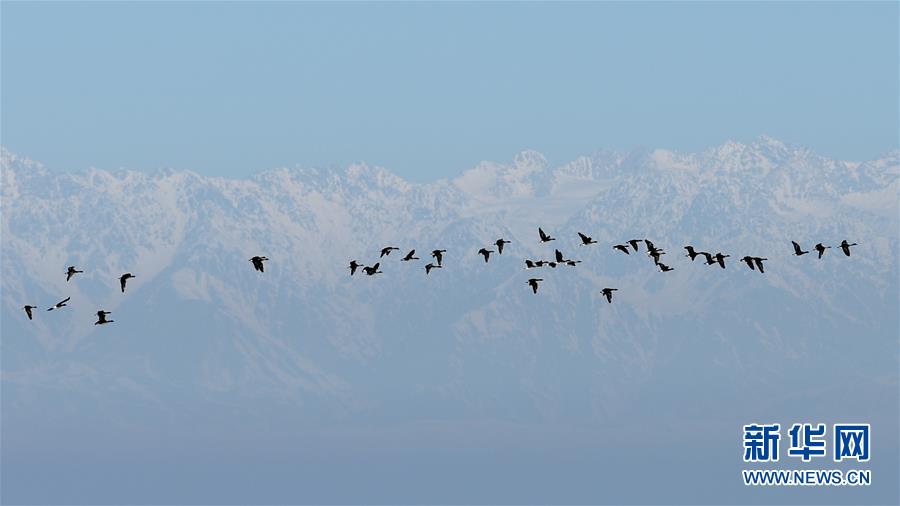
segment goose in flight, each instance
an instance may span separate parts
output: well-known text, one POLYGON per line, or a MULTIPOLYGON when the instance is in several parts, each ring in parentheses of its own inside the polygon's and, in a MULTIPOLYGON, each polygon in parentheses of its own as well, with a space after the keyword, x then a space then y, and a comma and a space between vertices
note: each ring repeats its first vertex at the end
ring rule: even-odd
POLYGON ((545 243, 543 242, 547 242, 551 241, 556 239, 548 235, 540 228, 539 229, 540 242, 545 243))
POLYGON ((596 244, 598 242, 590 237, 580 232, 578 232, 578 234, 582 242, 581 244, 584 245, 596 244))
POLYGON ((107 311, 101 310, 100 310, 96 313, 99 320, 93 324, 98 325, 100 325, 114 322, 114 320, 107 320, 105 316, 112 313, 107 311))
POLYGON ((665 254, 664 250, 656 248, 654 248, 649 250, 648 255, 649 256, 653 258, 655 264, 659 264, 660 256, 664 254, 665 254))
POLYGON ((254 256, 248 261, 251 261, 256 271, 264 272, 264 266, 263 262, 270 260, 264 256, 254 256))
POLYGON ((494 252, 492 251, 494 250, 488 250, 485 248, 481 248, 477 253, 483 255, 485 263, 487 263, 489 259, 490 253, 494 252))
POLYGON ((566 262, 560 250, 556 249, 555 250, 555 257, 556 263, 562 263, 566 262))
POLYGON ((502 238, 500 238, 494 243, 498 248, 497 252, 502 255, 503 248, 504 244, 508 244, 511 241, 507 241, 502 238))
POLYGON ((646 239, 644 241, 648 251, 651 251, 657 249, 654 244, 650 240, 646 239))
POLYGON ((722 269, 725 269, 725 263, 724 259, 728 257, 730 257, 730 255, 725 255, 720 252, 715 255, 715 259, 716 261, 722 269))
POLYGON ((803 251, 798 243, 794 241, 792 241, 792 243, 794 251, 794 255, 797 256, 801 256, 805 254, 809 253, 809 251, 803 251))
POLYGON ((431 255, 436 261, 438 266, 442 266, 442 257, 446 250, 442 249, 437 249, 432 251, 431 255))
POLYGON ((77 270, 75 266, 69 266, 66 273, 66 281, 68 282, 75 274, 79 273, 83 273, 83 271, 81 270, 77 270))
POLYGON ((363 267, 363 269, 366 274, 370 276, 377 274, 383 273, 384 272, 378 270, 381 262, 377 262, 373 266, 369 266, 363 267))
POLYGON ((626 245, 620 244, 618 244, 613 246, 613 248, 622 252, 628 255, 630 253, 626 245))
POLYGON ((126 283, 128 279, 136 277, 131 272, 123 274, 119 279, 120 281, 120 285, 122 293, 126 292, 125 291, 126 283))
POLYGON ((712 265, 715 261, 710 253, 706 252, 698 252, 698 254, 704 255, 705 259, 705 263, 708 265, 712 265))
POLYGON ((767 258, 757 257, 753 257, 753 260, 757 267, 760 272, 760 273, 764 273, 764 267, 762 262, 766 260, 767 260, 767 258))
POLYGON ((55 309, 61 308, 66 306, 68 301, 72 298, 71 297, 67 297, 54 305, 47 309, 47 311, 51 311, 55 309))
POLYGON ((538 290, 538 283, 544 280, 541 278, 530 278, 527 282, 527 284, 531 286, 532 289, 534 294, 536 294, 538 290))
POLYGON ((399 247, 390 246, 382 249, 380 253, 380 258, 390 254, 392 250, 399 250, 399 247))
POLYGON ((841 249, 845 255, 849 257, 850 255, 850 247, 853 246, 857 245, 857 243, 848 243, 846 239, 845 238, 840 245, 841 249))
POLYGON ((608 303, 611 303, 613 295, 611 292, 619 290, 616 288, 603 288, 601 291, 602 295, 607 299, 608 303))
POLYGON ((662 272, 668 272, 673 270, 675 269, 661 262, 657 264, 661 271, 662 272))
POLYGON ((537 267, 537 266, 534 261, 527 259, 525 261, 526 269, 532 269, 537 267))
POLYGON ((357 270, 358 268, 363 267, 361 263, 360 265, 356 260, 352 260, 349 265, 350 273, 351 276, 353 276, 357 270))
POLYGON ((693 246, 689 245, 688 246, 684 246, 684 249, 687 250, 687 257, 691 257, 690 258, 693 262, 697 256, 701 254, 704 254, 704 252, 699 252, 694 250, 693 246))
POLYGON ((33 318, 32 310, 37 308, 36 307, 36 306, 29 305, 25 305, 23 308, 29 320, 32 320, 33 318))
POLYGON ((645 240, 641 239, 634 239, 627 241, 632 247, 634 251, 638 251, 639 247, 639 243, 643 242, 645 240))
POLYGON ((436 265, 432 263, 425 264, 425 268, 426 274, 429 274, 432 269, 441 268, 443 267, 440 265, 436 265))
POLYGON ((741 261, 745 262, 747 265, 751 270, 755 270, 754 263, 754 258, 750 256, 746 256, 742 258, 741 257, 741 261))
POLYGON ((407 255, 402 258, 401 261, 405 261, 418 260, 419 258, 414 256, 415 254, 415 249, 411 249, 407 254, 407 255))
POLYGON ((814 248, 818 253, 818 259, 821 259, 823 255, 825 252, 825 250, 831 248, 830 246, 825 246, 821 243, 817 243, 814 248))

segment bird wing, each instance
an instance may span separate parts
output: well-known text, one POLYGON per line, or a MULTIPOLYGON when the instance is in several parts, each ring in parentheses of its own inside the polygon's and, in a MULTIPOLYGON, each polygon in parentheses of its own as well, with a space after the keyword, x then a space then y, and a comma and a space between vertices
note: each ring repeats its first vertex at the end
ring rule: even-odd
POLYGON ((563 262, 563 256, 561 252, 557 249, 555 251, 555 257, 557 262, 563 262))
POLYGON ((578 234, 580 237, 582 241, 586 243, 590 241, 590 237, 589 237, 584 234, 580 232, 578 232, 578 234))
POLYGON ((121 290, 124 294, 127 278, 123 277, 120 278, 120 282, 121 290))
POLYGON ((801 253, 801 248, 799 244, 797 242, 793 241, 792 240, 792 244, 795 252, 797 254, 801 253))

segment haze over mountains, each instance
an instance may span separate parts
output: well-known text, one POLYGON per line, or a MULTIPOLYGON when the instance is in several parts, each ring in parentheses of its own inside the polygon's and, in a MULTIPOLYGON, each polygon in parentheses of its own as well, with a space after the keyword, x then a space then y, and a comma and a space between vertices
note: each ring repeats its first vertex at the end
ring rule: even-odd
POLYGON ((604 151, 552 168, 538 151, 523 151, 508 163, 484 162, 453 179, 415 185, 379 167, 356 164, 341 170, 273 169, 246 179, 225 179, 172 170, 55 172, 6 150, 2 152, 2 376, 4 423, 25 441, 41 432, 31 424, 79 424, 129 428, 207 419, 235 428, 248 420, 265 427, 383 427, 412 423, 638 427, 694 421, 733 441, 739 424, 766 420, 829 422, 842 416, 884 427, 876 437, 896 441, 888 429, 897 426, 899 151, 863 163, 833 160, 765 136, 748 145, 731 142, 694 154, 662 150, 604 151), (582 264, 538 271, 545 280, 536 296, 525 283, 524 259, 551 258, 555 246, 582 264), (676 269, 663 275, 645 255, 621 255, 611 245, 635 238, 648 238, 668 252, 662 260, 676 269), (348 276, 351 258, 370 265, 387 244, 418 251, 421 262, 400 262, 397 254, 381 259, 383 276, 348 276), (791 243, 837 245, 843 238, 859 244, 848 259, 833 247, 821 258, 792 256, 791 243), (683 257, 686 245, 732 254, 726 270, 683 257), (486 265, 476 251, 501 237, 513 241, 486 265), (424 275, 427 251, 446 247, 443 269, 424 275), (765 275, 751 270, 737 260, 746 254, 768 257, 765 275), (101 308, 111 311, 116 323, 97 328, 92 314, 101 308), (254 271, 247 259, 256 254, 270 257, 264 275, 254 271), (43 309, 66 295, 73 297, 65 310, 47 313, 43 309), (558 239, 549 246, 538 244, 538 225, 558 239), (63 273, 69 264, 86 271, 67 284, 63 273), (123 272, 135 273, 124 296, 117 286, 123 272), (589 233, 599 244, 580 247, 576 231, 589 233), (610 305, 599 292, 606 285, 620 289, 610 305), (39 305, 33 322, 22 313, 23 304, 39 305))

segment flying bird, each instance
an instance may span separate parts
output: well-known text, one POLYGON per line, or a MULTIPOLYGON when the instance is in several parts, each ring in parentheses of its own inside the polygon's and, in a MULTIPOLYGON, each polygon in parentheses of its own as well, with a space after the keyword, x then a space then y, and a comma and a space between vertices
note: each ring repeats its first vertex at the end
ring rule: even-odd
POLYGON ((698 254, 704 255, 705 259, 705 263, 708 265, 712 265, 716 262, 711 254, 707 252, 698 252, 698 254))
POLYGON ((725 263, 724 258, 730 257, 730 255, 725 255, 720 252, 715 255, 715 259, 718 263, 722 269, 725 269, 725 263))
POLYGON ((96 313, 99 320, 93 324, 98 325, 100 325, 114 322, 114 320, 107 320, 105 316, 112 313, 107 311, 101 310, 100 310, 96 313))
POLYGON ((418 260, 419 258, 414 256, 415 254, 415 249, 411 249, 407 254, 407 255, 402 258, 401 261, 405 261, 418 260))
POLYGON ((499 253, 497 254, 502 254, 504 244, 508 244, 511 241, 507 241, 501 238, 494 243, 498 248, 497 252, 499 253))
POLYGON ((61 308, 66 306, 68 301, 72 298, 71 297, 67 297, 54 305, 47 309, 47 311, 51 311, 55 309, 61 308))
POLYGON ((487 263, 489 259, 490 253, 494 252, 492 251, 494 250, 488 250, 484 248, 481 248, 477 253, 483 255, 485 263, 486 262, 487 263))
POLYGON ((626 254, 630 254, 630 253, 626 245, 620 244, 616 244, 618 245, 613 246, 613 248, 618 250, 621 251, 626 254))
POLYGON ((436 261, 438 266, 442 266, 442 257, 446 250, 442 249, 437 249, 432 251, 431 256, 435 258, 436 261))
POLYGON ((742 258, 741 257, 741 261, 745 262, 747 265, 751 270, 755 270, 754 263, 754 258, 750 256, 746 256, 742 258))
POLYGON ((122 293, 126 292, 125 291, 126 283, 128 279, 136 277, 131 272, 123 274, 119 279, 120 281, 120 285, 122 293))
POLYGON ((578 234, 582 242, 582 245, 596 244, 598 242, 590 237, 580 232, 578 232, 578 234))
POLYGON ((263 262, 270 260, 264 256, 254 256, 248 261, 251 261, 256 271, 264 272, 264 266, 263 262))
POLYGON ((534 294, 536 294, 538 290, 538 282, 543 281, 543 279, 541 278, 530 278, 527 282, 527 284, 531 286, 532 289, 534 294))
POLYGON ((606 297, 606 298, 609 304, 610 302, 611 304, 613 295, 611 292, 619 290, 616 288, 603 288, 601 291, 602 295, 606 297))
POLYGON ((548 235, 540 228, 539 229, 540 242, 548 242, 554 240, 556 239, 548 235))
POLYGON ((361 267, 363 267, 361 263, 360 265, 356 260, 352 260, 349 265, 350 273, 351 276, 355 274, 356 270, 361 267))
POLYGON ((818 253, 818 259, 821 259, 823 255, 825 252, 825 250, 831 248, 830 246, 825 246, 821 243, 817 243, 814 248, 818 253))
POLYGON ((29 305, 25 305, 23 308, 29 320, 32 320, 33 315, 32 314, 32 310, 37 308, 36 307, 36 306, 29 305))
POLYGON ((674 268, 670 267, 667 265, 661 262, 657 264, 660 269, 662 272, 666 272, 674 270, 674 268))
POLYGON ((425 264, 425 268, 426 274, 429 274, 432 269, 441 268, 443 267, 440 265, 436 265, 432 263, 425 264))
POLYGON ((544 260, 539 260, 533 263, 537 267, 543 267, 543 266, 548 264, 548 262, 544 260))
POLYGON ((656 248, 654 248, 649 250, 648 255, 649 256, 653 258, 655 264, 659 264, 660 256, 664 254, 665 254, 664 250, 656 248))
POLYGON ((641 239, 634 239, 627 241, 632 247, 634 251, 638 251, 639 247, 639 243, 643 242, 645 240, 641 239))
POLYGON ((797 256, 801 256, 805 254, 809 253, 809 251, 803 251, 798 243, 794 241, 792 241, 792 243, 794 251, 794 255, 797 256))
POLYGON ((560 250, 556 249, 555 250, 555 259, 557 263, 562 263, 566 262, 560 250))
POLYGON ((380 261, 379 263, 376 263, 372 266, 363 267, 364 272, 368 275, 371 276, 376 274, 383 273, 383 272, 378 270, 380 265, 380 261))
POLYGON ((526 269, 531 269, 537 267, 537 265, 532 260, 526 259, 525 262, 526 265, 526 269))
POLYGON ((399 248, 397 247, 390 246, 382 249, 380 253, 380 258, 390 254, 392 250, 399 250, 399 248))
POLYGON ((76 270, 76 266, 69 266, 66 273, 67 274, 66 279, 67 283, 75 274, 84 272, 81 270, 76 270))
POLYGON ((644 241, 648 250, 655 250, 656 248, 655 246, 650 240, 646 239, 644 241))
POLYGON ((693 262, 697 256, 701 254, 706 254, 703 252, 699 252, 694 250, 693 246, 689 245, 688 246, 684 246, 684 248, 689 253, 685 256, 689 257, 693 262))
POLYGON ((857 243, 848 243, 846 239, 845 238, 840 245, 841 249, 845 255, 849 257, 850 255, 850 247, 853 246, 857 245, 857 243))
POLYGON ((760 272, 760 273, 764 273, 763 261, 767 260, 767 258, 757 257, 753 257, 754 262, 760 272))

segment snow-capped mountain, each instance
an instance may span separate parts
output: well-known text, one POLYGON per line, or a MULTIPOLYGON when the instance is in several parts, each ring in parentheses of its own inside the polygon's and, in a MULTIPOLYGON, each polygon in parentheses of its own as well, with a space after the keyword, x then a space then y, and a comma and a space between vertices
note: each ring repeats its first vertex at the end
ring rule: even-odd
POLYGON ((134 402, 151 412, 248 410, 277 405, 293 420, 316 423, 365 415, 366 419, 610 420, 648 401, 677 405, 679 387, 694 391, 695 404, 678 408, 692 414, 717 395, 754 394, 799 376, 797 389, 815 391, 814 382, 848 364, 862 370, 867 382, 896 381, 899 152, 861 163, 832 160, 764 136, 749 145, 732 142, 695 154, 660 149, 596 153, 554 168, 536 151, 523 151, 510 163, 484 162, 453 179, 415 185, 382 168, 357 163, 342 170, 274 169, 247 179, 225 179, 172 170, 55 172, 5 150, 2 154, 2 372, 5 405, 26 413, 53 399, 83 396, 96 400, 99 412, 124 417, 107 403, 134 402), (642 250, 626 256, 611 246, 635 238, 648 238, 667 252, 662 259, 676 270, 662 274, 642 250), (810 249, 817 241, 834 246, 844 239, 857 243, 848 259, 835 247, 822 258, 792 256, 791 239, 810 249), (683 245, 730 255, 726 270, 685 259, 683 245), (524 271, 524 258, 551 258, 556 247, 580 265, 524 271), (380 260, 383 276, 348 275, 351 258, 368 265, 380 260), (513 242, 486 264, 476 251, 501 237, 513 242), (423 267, 433 248, 447 249, 443 268, 426 276, 423 267), (738 260, 746 254, 767 258, 765 275, 749 269, 738 260), (255 273, 247 259, 256 254, 269 256, 265 274, 255 273), (112 311, 113 325, 94 326, 94 313, 101 308, 112 311), (47 312, 43 309, 69 295, 73 300, 63 311, 47 312), (116 278, 126 271, 136 274, 122 295, 116 278), (548 245, 537 242, 538 225, 558 239, 548 245), (544 278, 537 296, 524 284, 529 277, 544 278), (576 231, 592 235, 600 243, 581 247, 576 231), (86 271, 66 283, 64 272, 69 264, 86 271), (603 287, 619 288, 611 305, 599 294, 603 287), (39 305, 33 322, 24 318, 24 304, 39 305), (390 244, 401 250, 379 260, 379 249, 390 244), (413 247, 421 261, 399 261, 413 247))

